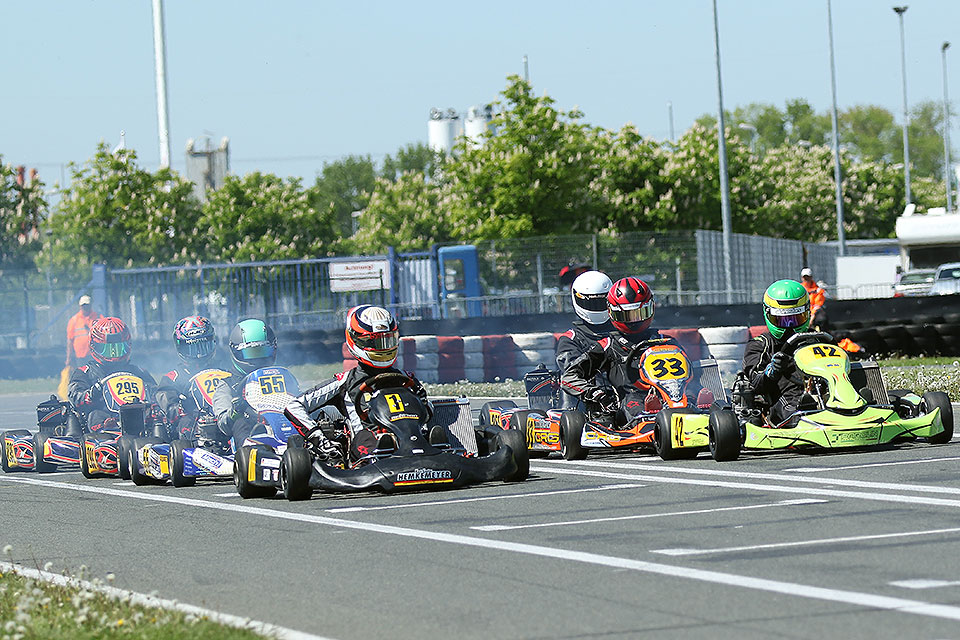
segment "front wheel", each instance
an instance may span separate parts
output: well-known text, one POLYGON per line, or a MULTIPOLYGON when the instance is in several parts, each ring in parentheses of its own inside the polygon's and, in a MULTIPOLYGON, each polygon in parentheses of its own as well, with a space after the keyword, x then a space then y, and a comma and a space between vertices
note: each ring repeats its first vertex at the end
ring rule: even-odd
POLYGON ((510 482, 517 482, 526 480, 529 475, 529 456, 524 435, 519 430, 513 429, 507 429, 501 431, 498 435, 499 447, 508 446, 512 452, 513 458, 516 464, 516 471, 505 477, 503 481, 510 482))
POLYGON ((490 418, 490 409, 515 409, 517 406, 515 402, 511 400, 495 400, 484 403, 481 407, 478 419, 478 424, 480 427, 489 426, 493 424, 499 426, 499 422, 495 423, 491 423, 490 418))
POLYGON ((658 413, 655 420, 654 433, 654 443, 655 449, 662 459, 667 461, 683 459, 688 459, 696 457, 699 449, 693 448, 689 448, 675 447, 673 443, 672 420, 677 411, 672 409, 664 409, 658 413))
MULTIPOLYGON (((253 484, 250 476, 251 470, 251 457, 256 451, 254 447, 248 446, 243 446, 235 455, 233 474, 234 483, 237 488, 239 495, 245 499, 254 498, 270 497, 276 494, 276 487, 260 487, 253 484)), ((253 472, 255 472, 255 462, 254 464, 253 472)))
POLYGON ((736 460, 739 456, 740 450, 740 428, 738 419, 732 411, 714 410, 710 412, 709 423, 709 441, 710 453, 715 461, 720 462, 736 460))
POLYGON ((45 463, 43 454, 45 444, 50 434, 41 432, 34 435, 34 450, 35 470, 39 473, 50 473, 55 472, 57 468, 55 464, 46 462, 45 463))
POLYGON ((312 492, 309 482, 312 472, 312 456, 305 448, 288 448, 281 459, 280 474, 280 479, 282 491, 285 498, 290 501, 308 500, 311 496, 312 492))
POLYGON ((184 475, 184 450, 188 448, 194 448, 195 444, 193 440, 179 439, 172 442, 170 446, 170 462, 171 482, 173 486, 178 488, 183 487, 192 486, 196 484, 196 478, 184 475))
POLYGON ((146 474, 145 470, 141 471, 141 465, 138 459, 139 452, 144 446, 162 444, 161 438, 152 437, 147 438, 139 438, 135 439, 127 451, 127 464, 131 478, 135 485, 142 486, 161 483, 161 481, 146 474))
POLYGON ((118 461, 118 473, 121 479, 127 480, 131 480, 131 475, 129 463, 129 452, 133 445, 133 437, 124 435, 120 437, 117 443, 118 461))
POLYGON ((6 439, 9 433, 5 431, 0 434, 0 459, 0 468, 6 473, 11 473, 15 467, 8 456, 8 448, 6 445, 6 439))
POLYGON ((931 412, 936 408, 940 408, 940 416, 943 426, 942 432, 928 438, 928 441, 933 444, 943 444, 948 443, 952 439, 954 428, 952 404, 949 397, 945 392, 930 392, 924 393, 922 397, 922 403, 925 414, 931 412))
POLYGON ((87 439, 86 435, 80 436, 79 457, 81 474, 86 478, 90 479, 96 477, 95 473, 91 472, 87 455, 87 439))
POLYGON ((566 460, 582 460, 587 457, 588 451, 581 443, 582 432, 586 421, 585 415, 581 411, 573 410, 562 412, 559 423, 561 446, 561 455, 566 460))

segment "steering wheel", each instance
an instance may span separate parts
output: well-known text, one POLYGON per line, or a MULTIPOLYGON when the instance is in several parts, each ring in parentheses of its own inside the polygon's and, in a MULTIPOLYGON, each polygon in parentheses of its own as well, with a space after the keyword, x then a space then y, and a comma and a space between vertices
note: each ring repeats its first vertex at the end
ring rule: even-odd
POLYGON ((671 344, 671 340, 668 338, 656 338, 642 341, 632 346, 626 357, 626 363, 630 363, 638 354, 650 347, 666 344, 671 344))
POLYGON ((809 344, 824 343, 834 343, 834 339, 831 334, 824 332, 804 332, 802 333, 795 333, 788 338, 781 351, 787 354, 792 353, 798 349, 809 344))
POLYGON ((361 421, 367 421, 369 408, 366 402, 361 400, 365 394, 372 394, 381 389, 395 387, 401 387, 409 389, 413 389, 415 385, 415 380, 403 373, 395 372, 385 372, 377 374, 363 382, 358 388, 353 397, 354 406, 361 421))

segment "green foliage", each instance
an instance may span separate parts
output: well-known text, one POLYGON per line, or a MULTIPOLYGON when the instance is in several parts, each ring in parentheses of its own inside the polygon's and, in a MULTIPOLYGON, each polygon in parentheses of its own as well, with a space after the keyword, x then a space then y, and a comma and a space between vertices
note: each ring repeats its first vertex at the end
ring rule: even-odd
POLYGON ((115 267, 183 262, 188 256, 188 245, 199 214, 199 205, 191 196, 192 185, 166 168, 152 173, 137 166, 135 150, 123 150, 112 154, 102 142, 95 155, 82 168, 71 164, 72 180, 70 187, 63 191, 58 211, 49 218, 48 226, 49 234, 38 257, 38 262, 57 271, 87 270, 92 263, 103 263, 115 267))
POLYGON ((443 155, 439 154, 423 143, 418 143, 407 145, 398 150, 395 157, 387 155, 384 159, 380 172, 380 176, 392 182, 396 181, 404 173, 413 172, 422 174, 426 176, 433 176, 443 161, 443 155))
POLYGON ((33 266, 34 259, 41 246, 40 230, 45 220, 48 206, 44 196, 44 183, 38 179, 27 180, 24 184, 18 184, 16 169, 10 165, 4 165, 0 156, 0 268, 25 268, 33 266))
POLYGON ((452 239, 448 218, 444 215, 440 205, 440 190, 426 181, 424 173, 410 172, 400 175, 394 183, 382 178, 377 181, 377 185, 368 205, 359 218, 359 229, 353 239, 356 250, 360 253, 384 253, 390 245, 399 251, 425 250, 433 243, 452 239))
POLYGON ((318 216, 330 224, 323 235, 331 250, 339 249, 343 243, 340 239, 349 237, 353 232, 353 212, 362 210, 366 207, 376 182, 376 173, 374 165, 369 156, 349 156, 331 163, 325 163, 322 173, 317 178, 314 186, 309 195, 310 204, 316 211, 318 216))

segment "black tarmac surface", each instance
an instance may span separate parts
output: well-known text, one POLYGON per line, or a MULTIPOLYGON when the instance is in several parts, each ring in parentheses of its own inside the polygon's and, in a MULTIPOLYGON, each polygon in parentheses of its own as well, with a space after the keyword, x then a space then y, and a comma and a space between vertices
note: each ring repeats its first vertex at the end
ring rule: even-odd
MULTIPOLYGON (((390 496, 317 494, 309 502, 289 503, 282 498, 243 501, 229 483, 202 483, 193 488, 137 487, 117 479, 84 480, 78 472, 0 474, 0 545, 13 547, 8 560, 39 567, 50 561, 57 572, 86 566, 90 576, 116 575, 115 585, 335 639, 510 638, 687 638, 732 639, 803 638, 956 638, 960 629, 960 441, 937 447, 921 443, 832 454, 745 454, 737 462, 718 464, 703 454, 696 460, 668 463, 645 453, 593 455, 578 464, 552 458, 532 461, 532 478, 520 484, 493 483, 463 490, 390 496)), ((28 426, 38 396, 2 396, 1 428, 28 426)))

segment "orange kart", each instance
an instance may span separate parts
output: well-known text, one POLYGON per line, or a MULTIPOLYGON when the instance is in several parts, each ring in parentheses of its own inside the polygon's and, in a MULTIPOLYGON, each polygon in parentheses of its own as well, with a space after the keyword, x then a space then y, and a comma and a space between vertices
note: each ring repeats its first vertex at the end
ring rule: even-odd
MULTIPOLYGON (((628 365, 637 367, 638 377, 632 388, 618 392, 619 407, 614 415, 595 415, 587 413, 581 402, 573 409, 560 409, 562 399, 557 372, 548 371, 542 366, 524 376, 529 409, 519 409, 511 399, 487 402, 481 409, 480 424, 522 430, 531 454, 547 455, 551 452, 559 452, 565 460, 584 459, 590 449, 634 449, 648 447, 660 450, 662 445, 656 441, 656 418, 662 409, 682 409, 687 413, 707 413, 715 401, 726 402, 726 397, 716 360, 708 359, 691 362, 681 347, 661 339, 639 343, 627 357, 628 365)), ((694 456, 700 449, 679 450, 694 456)))

